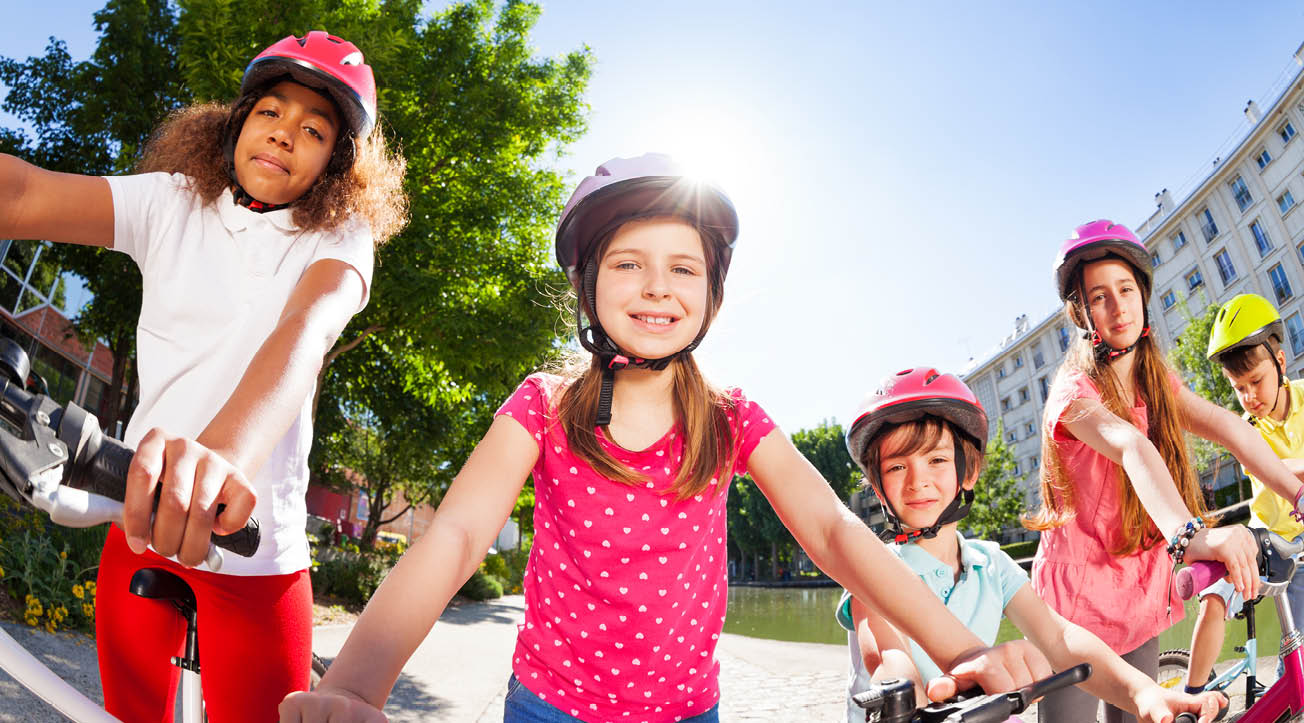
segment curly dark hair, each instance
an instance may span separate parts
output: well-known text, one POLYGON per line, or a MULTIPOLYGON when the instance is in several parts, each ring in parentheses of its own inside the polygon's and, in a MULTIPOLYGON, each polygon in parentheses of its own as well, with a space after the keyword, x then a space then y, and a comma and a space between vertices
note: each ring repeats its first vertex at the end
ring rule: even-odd
MULTIPOLYGON (((378 124, 366 139, 353 139, 350 134, 341 133, 328 166, 312 187, 291 206, 294 223, 303 231, 327 231, 336 229, 353 216, 368 222, 377 247, 399 233, 407 223, 408 201, 402 185, 407 163, 402 155, 389 149, 381 128, 378 124), (345 167, 348 155, 353 155, 353 163, 345 167)), ((239 129, 261 93, 248 93, 232 104, 210 103, 196 104, 176 110, 156 129, 145 146, 134 170, 139 173, 156 172, 181 173, 191 179, 191 188, 208 204, 212 204, 231 184, 224 144, 230 133, 239 129)))

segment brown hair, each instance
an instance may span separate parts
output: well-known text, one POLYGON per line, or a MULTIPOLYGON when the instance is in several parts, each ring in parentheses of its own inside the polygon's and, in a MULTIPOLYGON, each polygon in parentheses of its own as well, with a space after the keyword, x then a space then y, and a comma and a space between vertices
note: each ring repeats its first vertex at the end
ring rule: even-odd
POLYGON ((881 489, 880 465, 883 457, 905 456, 934 449, 942 440, 944 431, 949 433, 953 441, 958 440, 964 455, 965 464, 964 479, 957 479, 957 485, 962 485, 969 478, 976 478, 981 471, 984 460, 983 454, 970 436, 957 431, 954 425, 937 416, 928 415, 920 419, 902 423, 885 425, 865 448, 864 458, 860 461, 866 472, 864 485, 881 489), (883 450, 884 441, 899 428, 906 428, 906 433, 893 448, 883 450), (875 487, 870 481, 871 477, 879 483, 875 487))
POLYGON ((1269 336, 1267 342, 1271 353, 1264 349, 1262 344, 1238 347, 1217 355, 1216 360, 1221 366, 1233 374, 1240 375, 1248 373, 1264 360, 1272 360, 1281 348, 1279 341, 1275 334, 1269 336))
MULTIPOLYGON (((676 356, 667 369, 673 375, 672 390, 674 413, 683 441, 683 453, 672 490, 681 500, 701 493, 717 481, 716 492, 726 488, 725 477, 732 475, 735 431, 731 418, 735 416, 736 400, 704 379, 690 352, 676 356)), ((606 478, 629 485, 642 484, 646 477, 617 460, 598 440, 595 430, 603 372, 598 356, 579 353, 555 370, 562 375, 566 386, 557 403, 557 416, 572 453, 606 478)), ((723 241, 719 233, 709 228, 695 225, 703 244, 708 270, 708 304, 702 328, 705 332, 722 302, 724 275, 721 253, 723 241)), ((603 237, 586 263, 597 263, 605 254, 618 227, 603 237)), ((582 299, 577 302, 590 320, 597 317, 582 299)))
MULTIPOLYGON (((1140 338, 1133 352, 1136 356, 1133 372, 1138 392, 1147 404, 1149 428, 1145 434, 1160 454, 1188 510, 1208 519, 1208 511, 1196 476, 1190 463, 1183 430, 1184 418, 1171 386, 1174 373, 1164 360, 1152 334, 1140 338)), ((1077 514, 1074 489, 1053 433, 1060 420, 1050 417, 1053 407, 1048 406, 1043 424, 1042 456, 1043 462, 1040 478, 1041 507, 1023 520, 1026 528, 1042 531, 1055 528, 1068 523, 1077 514)), ((1089 340, 1080 338, 1071 346, 1054 384, 1065 383, 1065 376, 1072 372, 1083 372, 1096 385, 1105 408, 1123 420, 1132 421, 1131 400, 1124 400, 1121 382, 1109 364, 1097 357, 1089 340)), ((1121 510, 1118 533, 1108 550, 1113 555, 1129 555, 1163 542, 1164 538, 1143 507, 1127 474, 1120 465, 1115 465, 1120 492, 1121 510)), ((1088 310, 1075 298, 1065 303, 1065 317, 1079 328, 1087 328, 1088 310)), ((1149 299, 1148 281, 1129 264, 1130 269, 1142 288, 1144 301, 1149 299)), ((1081 286, 1082 267, 1078 267, 1076 286, 1081 286)))
MULTIPOLYGON (((402 156, 389 150, 379 124, 366 139, 354 139, 354 163, 344 170, 333 160, 311 188, 291 205, 293 221, 302 231, 332 231, 353 217, 367 222, 377 246, 389 240, 406 226, 408 202, 402 184, 406 163, 402 156)), ((189 177, 191 189, 207 204, 212 204, 231 184, 224 147, 228 122, 239 127, 252 107, 251 96, 255 101, 262 94, 250 93, 233 104, 205 103, 185 107, 172 112, 154 132, 144 148, 134 171, 140 173, 157 172, 179 173, 189 177)), ((349 143, 347 134, 341 133, 333 154, 341 154, 341 145, 349 143)))

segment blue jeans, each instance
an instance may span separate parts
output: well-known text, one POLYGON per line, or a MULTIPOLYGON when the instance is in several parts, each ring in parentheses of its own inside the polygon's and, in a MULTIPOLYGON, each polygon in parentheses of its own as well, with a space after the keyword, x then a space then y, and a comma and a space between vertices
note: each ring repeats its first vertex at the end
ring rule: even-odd
MULTIPOLYGON (((580 720, 569 715, 541 699, 521 683, 513 674, 508 683, 508 691, 505 699, 504 714, 504 723, 573 723, 580 720)), ((683 719, 680 723, 718 723, 718 705, 704 713, 690 718, 683 719)))

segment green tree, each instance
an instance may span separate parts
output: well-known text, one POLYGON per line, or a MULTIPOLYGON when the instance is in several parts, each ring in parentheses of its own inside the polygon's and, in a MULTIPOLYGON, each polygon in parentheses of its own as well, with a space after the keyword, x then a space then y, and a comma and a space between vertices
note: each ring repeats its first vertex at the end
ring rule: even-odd
MULTIPOLYGON (((0 145, 48 168, 86 173, 122 172, 130 168, 144 139, 168 110, 189 102, 235 97, 244 66, 260 49, 287 35, 322 27, 359 42, 377 76, 383 129, 407 157, 411 224, 379 251, 368 307, 354 318, 324 361, 317 387, 317 470, 327 472, 368 445, 353 437, 364 430, 369 439, 425 449, 437 471, 397 480, 409 499, 436 499, 517 380, 558 348, 559 314, 542 299, 567 283, 550 261, 550 235, 567 190, 562 176, 552 165, 563 149, 584 131, 587 108, 582 99, 594 60, 586 47, 555 59, 535 57, 528 38, 541 10, 531 2, 468 0, 427 18, 421 0, 249 0, 235 5, 223 0, 113 0, 95 17, 101 40, 91 60, 74 64, 61 41, 52 40, 45 56, 21 62, 0 58, 0 80, 12 88, 2 107, 35 128, 35 140, 16 129, 0 129, 0 145), (420 433, 405 432, 414 417, 423 420, 420 433)), ((129 376, 140 290, 134 265, 122 255, 61 247, 66 267, 84 275, 95 299, 77 319, 87 338, 105 338, 125 368, 115 370, 115 392, 129 376)))
POLYGON ((1012 451, 1004 439, 1003 423, 998 423, 996 433, 988 443, 984 457, 984 466, 974 489, 974 502, 969 513, 961 524, 970 530, 977 538, 994 539, 1005 529, 1018 526, 1020 516, 1026 509, 1025 495, 1018 478, 1015 474, 1015 461, 1012 451))
POLYGON ((859 485, 862 478, 847 449, 844 429, 838 424, 830 420, 825 420, 813 429, 796 431, 792 436, 793 444, 819 472, 830 485, 840 499, 846 501, 859 485))

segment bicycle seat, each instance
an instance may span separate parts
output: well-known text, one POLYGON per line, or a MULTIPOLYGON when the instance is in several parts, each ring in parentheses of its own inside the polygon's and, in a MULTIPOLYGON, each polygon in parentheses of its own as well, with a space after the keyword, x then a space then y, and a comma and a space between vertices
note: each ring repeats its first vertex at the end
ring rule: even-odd
POLYGON ((193 608, 195 604, 194 592, 184 580, 173 573, 161 568, 142 568, 133 575, 129 585, 129 590, 132 594, 149 599, 178 602, 193 608))

